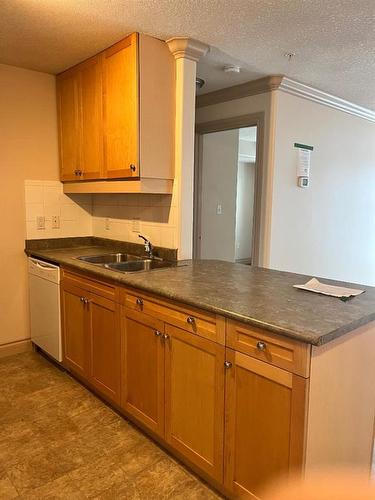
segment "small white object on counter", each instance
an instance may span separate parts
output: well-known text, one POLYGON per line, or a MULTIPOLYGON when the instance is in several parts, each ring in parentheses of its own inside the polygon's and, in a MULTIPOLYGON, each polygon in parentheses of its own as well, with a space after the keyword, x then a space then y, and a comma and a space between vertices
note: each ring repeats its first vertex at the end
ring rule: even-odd
POLYGON ((313 292, 326 295, 341 298, 347 298, 358 295, 364 292, 364 290, 347 288, 338 286, 329 285, 322 283, 316 278, 313 278, 303 285, 293 285, 293 287, 313 292))

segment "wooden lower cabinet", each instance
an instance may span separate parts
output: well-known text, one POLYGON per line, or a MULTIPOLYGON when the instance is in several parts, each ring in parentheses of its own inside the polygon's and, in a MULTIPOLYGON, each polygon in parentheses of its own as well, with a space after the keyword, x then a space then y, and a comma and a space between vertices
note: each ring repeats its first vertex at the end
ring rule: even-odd
POLYGON ((133 416, 149 429, 160 436, 164 436, 164 342, 163 338, 164 332, 164 324, 160 320, 136 311, 124 310, 122 317, 122 375, 123 385, 121 405, 126 412, 133 416))
POLYGON ((229 363, 226 375, 226 395, 225 410, 226 414, 225 443, 225 485, 236 497, 249 498, 257 497, 264 486, 271 480, 295 470, 301 470, 303 457, 305 406, 307 383, 306 379, 241 353, 227 349, 225 360, 229 363))
POLYGON ((119 315, 119 305, 112 301, 94 294, 90 294, 86 307, 89 317, 89 328, 88 326, 90 351, 89 380, 100 392, 111 400, 118 404, 120 403, 121 351, 121 337, 119 315))
POLYGON ((68 280, 64 280, 61 288, 62 306, 63 348, 63 362, 64 366, 94 387, 105 397, 116 404, 120 404, 121 354, 121 337, 119 317, 119 305, 108 299, 87 291, 87 289, 71 284, 68 280))
POLYGON ((87 332, 87 316, 84 301, 85 291, 69 283, 65 283, 61 289, 62 326, 63 332, 63 341, 64 365, 78 375, 84 378, 88 378, 89 368, 89 338, 87 332))
POLYGON ((165 359, 166 395, 165 399, 166 413, 166 427, 165 438, 168 444, 177 450, 184 456, 219 482, 223 479, 223 441, 224 419, 224 364, 225 348, 221 345, 172 326, 166 324, 165 359))
POLYGON ((101 283, 66 274, 61 289, 63 329, 64 365, 119 408, 129 417, 147 429, 199 471, 217 487, 234 498, 260 498, 263 487, 279 476, 302 471, 305 449, 308 379, 268 362, 227 347, 204 336, 170 324, 157 316, 117 303, 115 290, 107 290, 101 283))

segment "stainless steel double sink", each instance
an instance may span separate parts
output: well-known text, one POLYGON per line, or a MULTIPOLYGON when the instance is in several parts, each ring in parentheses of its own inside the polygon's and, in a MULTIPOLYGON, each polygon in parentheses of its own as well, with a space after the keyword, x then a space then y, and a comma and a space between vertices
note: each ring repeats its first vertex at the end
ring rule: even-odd
POLYGON ((156 257, 150 258, 137 256, 125 253, 110 253, 106 254, 87 256, 81 256, 76 258, 82 261, 113 270, 125 273, 139 272, 172 267, 176 265, 176 263, 164 260, 156 257))

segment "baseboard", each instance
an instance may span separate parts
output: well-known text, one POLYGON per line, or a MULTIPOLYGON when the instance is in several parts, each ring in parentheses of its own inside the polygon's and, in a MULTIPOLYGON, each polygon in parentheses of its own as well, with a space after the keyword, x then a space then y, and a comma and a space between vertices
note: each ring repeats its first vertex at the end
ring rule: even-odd
POLYGON ((32 351, 32 346, 31 341, 30 339, 26 339, 21 341, 9 343, 2 345, 0 345, 0 358, 2 358, 25 352, 29 352, 32 351))

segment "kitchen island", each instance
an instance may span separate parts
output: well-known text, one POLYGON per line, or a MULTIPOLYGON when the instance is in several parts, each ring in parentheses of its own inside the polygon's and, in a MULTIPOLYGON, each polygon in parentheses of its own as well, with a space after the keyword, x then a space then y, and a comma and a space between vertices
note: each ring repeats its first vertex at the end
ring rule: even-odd
POLYGON ((77 260, 79 256, 113 252, 125 249, 118 243, 102 245, 98 238, 64 248, 27 248, 28 254, 59 264, 63 270, 61 292, 63 316, 64 366, 85 383, 227 495, 253 498, 260 495, 264 484, 281 474, 308 472, 316 467, 350 465, 369 471, 371 463, 375 402, 375 288, 344 284, 365 289, 365 293, 346 302, 296 289, 292 285, 305 283, 310 277, 218 261, 186 261, 168 269, 126 274, 77 260))

